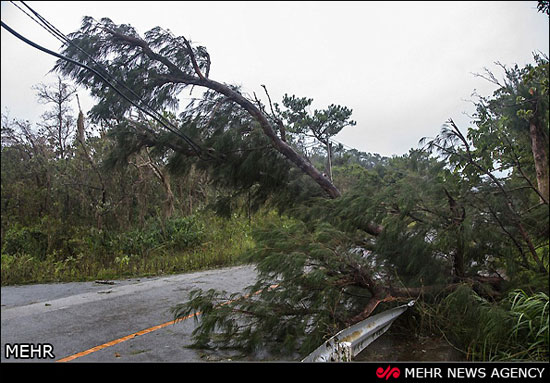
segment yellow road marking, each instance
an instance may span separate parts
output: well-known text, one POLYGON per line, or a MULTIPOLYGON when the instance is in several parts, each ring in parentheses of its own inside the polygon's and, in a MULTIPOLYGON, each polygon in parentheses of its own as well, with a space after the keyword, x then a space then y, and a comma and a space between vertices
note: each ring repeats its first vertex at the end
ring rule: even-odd
MULTIPOLYGON (((197 316, 201 314, 201 311, 191 314, 185 317, 176 319, 156 326, 151 327, 112 341, 103 344, 89 349, 84 351, 61 359, 56 360, 56 362, 67 362, 92 353, 115 345, 126 341, 132 339, 137 336, 143 335, 160 329, 184 320, 197 316)), ((232 303, 237 300, 230 300, 219 305, 224 305, 232 303)), ((238 299, 244 299, 248 298, 251 294, 248 294, 238 299)), ((275 288, 279 285, 272 285, 268 288, 271 289, 275 288)), ((254 293, 253 295, 259 294, 263 290, 261 290, 254 293)))
POLYGON ((129 335, 100 345, 79 353, 58 360, 55 362, 67 362, 75 359, 89 354, 103 349, 126 341, 132 339, 137 336, 143 335, 157 330, 176 323, 176 322, 185 320, 197 315, 201 315, 199 311, 194 314, 192 314, 185 317, 174 320, 155 326, 149 328, 129 335))

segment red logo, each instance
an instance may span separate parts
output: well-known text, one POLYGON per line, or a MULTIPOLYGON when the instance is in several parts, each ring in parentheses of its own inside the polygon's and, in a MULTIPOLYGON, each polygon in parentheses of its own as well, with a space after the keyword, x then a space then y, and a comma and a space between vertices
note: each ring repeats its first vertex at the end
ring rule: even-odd
POLYGON ((376 374, 378 378, 385 378, 387 381, 390 377, 397 378, 400 376, 400 372, 399 368, 395 367, 391 368, 392 367, 388 365, 388 366, 385 370, 381 367, 380 367, 376 370, 376 374))

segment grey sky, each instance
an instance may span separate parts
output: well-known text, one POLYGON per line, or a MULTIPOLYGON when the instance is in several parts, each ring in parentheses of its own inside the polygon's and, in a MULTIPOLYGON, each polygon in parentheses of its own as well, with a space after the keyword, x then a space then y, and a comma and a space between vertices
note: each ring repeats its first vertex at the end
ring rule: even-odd
MULTIPOLYGON (((83 16, 109 17, 116 23, 131 23, 141 34, 158 25, 208 48, 212 60, 211 79, 241 85, 245 93, 263 95, 262 83, 266 85, 274 101, 280 101, 284 93, 314 98, 313 108, 321 109, 332 103, 351 107, 357 126, 346 128, 335 140, 359 150, 387 155, 407 153, 424 136, 435 136, 444 122, 451 117, 465 129, 470 119, 464 114, 474 112, 470 101, 473 90, 484 95, 490 95, 496 87, 471 73, 482 73, 485 66, 500 77, 502 73, 494 63, 498 61, 506 65, 532 63, 533 52, 549 53, 548 17, 536 10, 537 1, 467 2, 255 2, 30 2, 29 5, 67 35, 78 29, 83 16)), ((52 82, 56 77, 46 74, 53 66, 55 59, 26 45, 2 29, 1 36, 1 110, 11 116, 37 122, 45 107, 37 103, 31 86, 41 82, 52 82)), ((3 21, 23 35, 48 48, 58 51, 61 44, 10 3, 2 1, 1 16, 3 21)), ((81 89, 78 94, 86 111, 94 104, 81 89)), ((181 98, 190 97, 185 91, 181 98)))

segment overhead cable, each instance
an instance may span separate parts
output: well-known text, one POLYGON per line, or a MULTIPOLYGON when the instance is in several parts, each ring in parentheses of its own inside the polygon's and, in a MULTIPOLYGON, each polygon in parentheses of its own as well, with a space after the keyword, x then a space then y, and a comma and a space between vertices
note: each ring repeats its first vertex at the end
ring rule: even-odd
POLYGON ((49 33, 62 42, 62 44, 68 46, 70 45, 76 48, 92 61, 103 73, 102 74, 114 81, 119 85, 123 87, 127 90, 153 112, 158 117, 162 119, 162 115, 152 108, 138 95, 124 83, 120 81, 115 77, 109 74, 108 70, 99 63, 86 51, 74 43, 66 36, 36 11, 26 4, 26 3, 22 1, 20 2, 31 11, 42 23, 34 19, 33 17, 23 10, 13 2, 10 2, 36 22, 49 33))
MULTIPOLYGON (((191 139, 180 132, 168 126, 169 122, 163 121, 162 116, 156 116, 157 112, 153 110, 152 112, 139 105, 128 97, 121 91, 110 81, 105 76, 111 77, 108 73, 104 75, 97 70, 89 66, 41 46, 38 44, 26 38, 14 30, 2 21, 0 25, 16 37, 31 46, 43 52, 81 67, 90 71, 99 77, 103 81, 117 92, 121 97, 159 123, 165 128, 185 141, 199 157, 204 153, 203 149, 191 139)), ((123 84, 123 86, 129 90, 135 95, 136 94, 123 84)), ((212 153, 206 152, 209 157, 212 157, 212 153)), ((66 41, 70 42, 71 41, 65 37, 66 41)))

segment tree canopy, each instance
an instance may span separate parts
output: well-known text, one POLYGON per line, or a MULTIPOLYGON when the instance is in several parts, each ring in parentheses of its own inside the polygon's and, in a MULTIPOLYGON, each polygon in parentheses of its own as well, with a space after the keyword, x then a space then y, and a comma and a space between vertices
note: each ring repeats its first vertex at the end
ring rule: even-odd
MULTIPOLYGON (((273 148, 295 165, 321 187, 331 197, 338 197, 341 193, 325 176, 276 133, 274 118, 267 113, 263 104, 258 100, 250 100, 243 96, 236 87, 215 81, 208 77, 211 63, 206 48, 199 46, 195 47, 183 36, 176 37, 169 31, 157 27, 145 33, 143 39, 130 25, 117 25, 107 18, 103 18, 99 22, 89 17, 84 17, 81 29, 68 36, 74 44, 69 45, 63 50, 64 55, 93 67, 104 68, 124 89, 116 90, 87 70, 62 60, 58 61, 55 68, 78 83, 90 89, 92 95, 98 98, 98 104, 91 110, 91 117, 95 120, 127 119, 133 108, 137 105, 143 108, 161 109, 172 108, 178 105, 177 95, 184 89, 196 86, 208 89, 207 96, 202 99, 201 106, 207 110, 206 102, 218 103, 227 101, 238 105, 266 136, 273 148), (134 103, 120 97, 120 93, 126 94, 128 98, 133 97, 134 103)), ((180 132, 179 136, 184 138, 186 145, 181 148, 189 153, 189 145, 198 156, 208 155, 211 160, 225 161, 224 152, 219 153, 201 143, 194 144, 184 132, 180 132)), ((194 116, 202 118, 201 124, 209 124, 212 119, 201 113, 194 116)), ((236 148, 226 148, 230 151, 236 148)))

